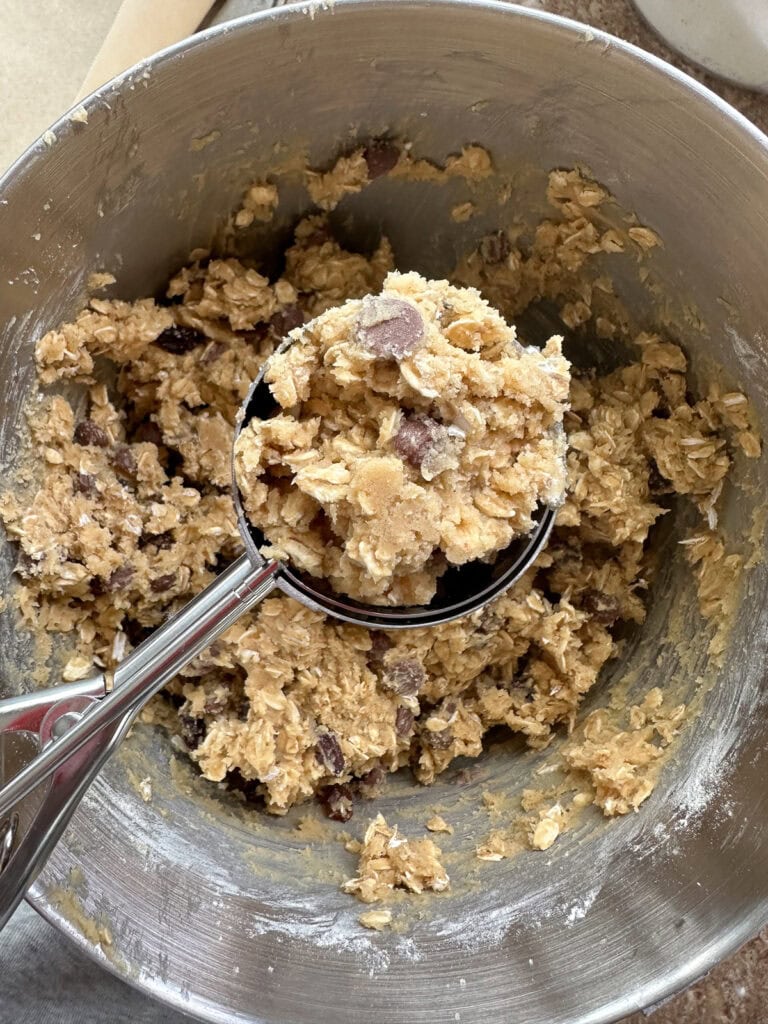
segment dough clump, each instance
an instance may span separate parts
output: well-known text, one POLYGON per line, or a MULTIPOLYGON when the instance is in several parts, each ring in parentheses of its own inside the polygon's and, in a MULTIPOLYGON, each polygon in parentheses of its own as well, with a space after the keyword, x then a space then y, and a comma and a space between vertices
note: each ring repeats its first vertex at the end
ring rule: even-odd
POLYGON ((358 875, 342 885, 344 891, 354 895, 363 902, 371 903, 386 899, 395 888, 402 888, 419 895, 425 891, 443 892, 449 888, 450 879, 442 863, 442 852, 431 839, 409 840, 398 833, 397 827, 390 827, 380 813, 366 829, 362 843, 353 843, 348 847, 359 854, 358 875))
POLYGON ((562 501, 566 476, 563 418, 569 397, 570 368, 556 336, 541 350, 518 343, 515 330, 472 289, 424 279, 415 273, 389 273, 379 294, 352 300, 291 331, 289 347, 272 357, 265 378, 280 410, 272 418, 252 419, 239 436, 235 450, 236 472, 246 512, 267 539, 262 552, 331 582, 336 590, 367 602, 398 605, 427 604, 434 594, 438 577, 450 566, 489 558, 532 529, 536 507, 562 501))

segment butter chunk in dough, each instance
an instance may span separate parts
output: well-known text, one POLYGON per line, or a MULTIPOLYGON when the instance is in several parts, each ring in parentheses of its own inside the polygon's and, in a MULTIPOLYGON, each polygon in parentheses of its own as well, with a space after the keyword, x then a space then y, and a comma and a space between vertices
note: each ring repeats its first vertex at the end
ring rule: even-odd
POLYGON ((265 377, 281 410, 273 418, 251 421, 237 439, 236 468, 247 514, 268 540, 263 552, 330 581, 337 590, 376 604, 426 604, 434 594, 437 580, 447 567, 489 557, 532 529, 532 515, 540 503, 557 503, 565 488, 563 416, 569 399, 570 371, 556 336, 541 350, 520 346, 514 329, 473 290, 421 278, 417 273, 389 273, 381 293, 351 301, 290 332, 292 345, 272 358, 265 377))

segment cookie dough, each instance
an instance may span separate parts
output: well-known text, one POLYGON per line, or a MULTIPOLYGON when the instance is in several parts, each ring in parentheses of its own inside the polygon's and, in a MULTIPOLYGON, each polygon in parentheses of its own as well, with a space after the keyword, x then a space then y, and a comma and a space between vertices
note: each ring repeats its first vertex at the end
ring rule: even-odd
POLYGON ((663 692, 654 687, 645 697, 642 703, 631 707, 627 729, 619 728, 611 711, 603 709, 592 712, 586 719, 580 741, 568 745, 564 752, 564 762, 572 768, 587 773, 594 790, 595 802, 608 817, 623 814, 637 809, 653 790, 664 751, 678 731, 686 710, 683 704, 667 710, 663 705, 663 692))
POLYGON ((426 891, 443 892, 449 888, 450 879, 441 861, 442 852, 431 839, 409 840, 399 834, 397 828, 389 826, 380 813, 368 826, 362 842, 349 844, 348 848, 360 854, 357 875, 342 885, 344 891, 354 895, 364 903, 373 903, 386 899, 395 888, 402 888, 418 895, 426 891))
POLYGON ((349 302, 290 332, 290 347, 271 358, 265 377, 280 411, 269 419, 252 419, 239 435, 235 448, 236 473, 246 513, 267 539, 263 554, 330 581, 336 590, 367 602, 400 605, 427 604, 435 592, 437 579, 450 566, 490 557, 533 528, 532 515, 539 505, 561 503, 565 486, 565 439, 561 424, 569 397, 570 371, 556 336, 541 350, 519 344, 515 330, 473 290, 424 279, 415 273, 389 273, 380 293, 349 302))
MULTIPOLYGON (((630 337, 607 278, 604 257, 621 251, 644 255, 650 236, 606 226, 599 208, 607 193, 576 172, 556 171, 549 179, 551 213, 525 243, 504 229, 483 238, 456 270, 457 283, 477 286, 510 323, 530 304, 546 299, 566 322, 630 343, 630 358, 615 373, 573 375, 564 426, 569 440, 567 493, 549 547, 515 587, 478 613, 440 627, 389 633, 368 631, 333 621, 282 596, 272 597, 242 619, 188 667, 144 716, 165 726, 207 779, 224 783, 276 814, 315 796, 332 818, 346 820, 388 773, 409 765, 418 781, 428 784, 459 757, 478 757, 487 731, 502 725, 541 749, 557 730, 573 728, 580 704, 617 648, 615 631, 642 622, 654 527, 676 493, 693 504, 700 521, 682 548, 698 576, 703 612, 717 621, 742 565, 717 534, 717 501, 737 446, 750 457, 759 453, 745 397, 713 382, 703 396, 692 395, 684 351, 663 336, 630 337)), ((367 255, 345 251, 322 214, 299 222, 280 277, 271 280, 246 261, 200 258, 171 279, 165 301, 94 298, 80 317, 39 339, 37 355, 41 385, 81 384, 86 405, 46 392, 29 407, 35 478, 3 495, 0 513, 10 536, 18 543, 18 602, 24 624, 64 636, 67 679, 86 677, 93 663, 110 668, 241 551, 229 487, 229 466, 236 414, 250 383, 286 332, 347 301, 379 293, 394 265, 386 239, 367 255), (117 381, 109 391, 96 379, 94 359, 110 363, 117 381)), ((650 791, 658 766, 652 738, 619 738, 603 729, 569 755, 609 814, 633 807, 650 791), (630 744, 633 770, 627 775, 620 747, 630 744)))

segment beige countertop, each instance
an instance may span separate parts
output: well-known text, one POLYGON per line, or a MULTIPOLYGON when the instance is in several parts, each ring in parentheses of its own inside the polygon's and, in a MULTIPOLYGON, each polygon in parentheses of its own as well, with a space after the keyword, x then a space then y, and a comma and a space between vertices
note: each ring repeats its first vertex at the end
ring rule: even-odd
MULTIPOLYGON (((119 7, 119 0, 0 0, 0 95, 3 101, 0 122, 0 171, 69 106, 119 7)), ((636 1013, 623 1024, 768 1024, 768 929, 707 977, 648 1016, 636 1013)), ((768 132, 768 97, 729 85, 697 70, 667 48, 643 23, 629 0, 526 0, 523 6, 552 12, 587 22, 649 50, 694 75, 733 104, 762 129, 768 132)), ((137 1004, 138 994, 125 991, 126 1017, 121 1014, 119 1020, 163 1021, 182 1020, 147 1001, 146 1006, 137 1004)), ((269 5, 269 0, 231 0, 219 6, 216 21, 269 5)), ((94 966, 83 962, 83 976, 93 976, 94 966)), ((111 1018, 117 1024, 116 1003, 110 1002, 111 1018)), ((105 984, 118 987, 120 983, 104 976, 105 984)))
POLYGON ((15 158, 70 106, 90 64, 115 16, 120 0, 34 0, 0 0, 0 94, 2 98, 2 116, 0 120, 0 171, 4 170, 15 158))

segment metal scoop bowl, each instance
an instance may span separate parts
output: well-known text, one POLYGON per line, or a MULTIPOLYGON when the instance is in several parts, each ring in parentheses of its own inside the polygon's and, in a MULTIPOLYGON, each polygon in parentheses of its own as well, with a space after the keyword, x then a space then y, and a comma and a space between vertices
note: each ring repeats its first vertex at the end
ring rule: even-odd
MULTIPOLYGON (((146 702, 247 611, 278 588, 292 598, 343 621, 370 628, 400 629, 441 624, 479 609, 517 581, 547 543, 556 515, 556 508, 544 505, 537 511, 533 530, 498 554, 492 562, 475 562, 446 571, 430 604, 422 607, 381 607, 360 603, 324 587, 321 581, 259 554, 264 537, 250 524, 244 512, 233 468, 233 496, 245 552, 204 590, 137 647, 117 668, 84 679, 0 702, 0 924, 2 928, 56 844, 83 795, 146 702)), ((268 418, 278 407, 264 378, 267 361, 240 409, 237 422, 239 431, 254 417, 268 418)))

